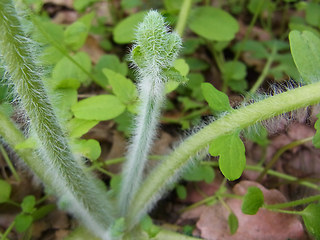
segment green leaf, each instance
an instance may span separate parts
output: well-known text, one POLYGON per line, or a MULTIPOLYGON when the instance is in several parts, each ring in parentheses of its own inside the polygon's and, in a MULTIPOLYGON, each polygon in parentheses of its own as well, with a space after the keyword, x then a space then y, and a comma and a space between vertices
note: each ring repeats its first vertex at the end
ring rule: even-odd
POLYGON ((74 0, 73 7, 74 5, 75 10, 80 11, 82 11, 86 9, 87 7, 93 3, 97 2, 98 1, 100 0, 74 0))
POLYGON ((185 187, 186 186, 181 185, 177 185, 176 187, 176 191, 177 195, 179 198, 179 199, 183 200, 186 199, 187 195, 187 191, 185 187))
POLYGON ((101 149, 100 144, 97 140, 91 139, 87 140, 83 139, 77 139, 72 142, 72 150, 75 152, 80 153, 84 156, 92 161, 94 161, 98 159, 101 154, 101 149))
POLYGON ((306 22, 311 25, 315 27, 319 27, 320 29, 320 4, 315 2, 309 2, 306 9, 306 22))
POLYGON ((316 130, 316 132, 312 140, 313 145, 317 148, 320 148, 320 113, 319 113, 316 115, 318 119, 317 120, 315 123, 314 127, 316 130))
POLYGON ((211 66, 208 63, 202 60, 201 60, 193 57, 192 57, 185 58, 186 61, 190 68, 190 70, 197 71, 202 71, 206 70, 211 66))
POLYGON ((231 236, 232 235, 235 234, 238 228, 238 219, 236 215, 234 213, 230 213, 228 217, 228 223, 230 231, 231 236))
POLYGON ((245 153, 245 149, 244 145, 239 136, 237 132, 233 134, 220 136, 210 143, 209 149, 209 153, 213 156, 220 156, 219 161, 219 167, 224 176, 231 181, 239 178, 241 175, 245 167, 246 161, 245 153))
POLYGON ((247 73, 246 70, 246 66, 244 63, 237 61, 228 61, 223 65, 222 72, 223 76, 226 81, 237 81, 244 80, 244 77, 245 79, 247 73))
POLYGON ((34 211, 32 214, 33 221, 36 221, 45 217, 46 216, 56 208, 56 205, 54 204, 47 204, 49 205, 42 206, 34 211))
MULTIPOLYGON (((203 39, 197 38, 189 38, 191 39, 187 39, 183 42, 182 55, 191 54, 195 52, 198 47, 202 44, 203 44, 203 39)), ((169 1, 173 2, 171 0, 169 1)))
POLYGON ((91 13, 86 15, 82 17, 75 22, 70 25, 68 25, 64 33, 64 39, 66 44, 71 50, 75 51, 80 49, 84 44, 87 38, 91 25, 91 23, 94 17, 94 13, 93 12, 91 13))
POLYGON ((229 41, 234 39, 236 33, 238 32, 239 28, 238 22, 228 13, 221 9, 207 6, 205 7, 198 7, 192 10, 190 19, 189 24, 190 29, 197 34, 209 40, 216 41, 229 41))
POLYGON ((159 233, 161 229, 157 226, 153 224, 152 220, 147 214, 141 221, 140 225, 143 230, 148 233, 149 238, 154 238, 159 233))
POLYGON ((180 96, 182 97, 178 97, 178 101, 182 103, 183 105, 183 111, 186 112, 189 110, 199 108, 203 106, 203 104, 192 100, 191 101, 190 97, 184 97, 180 96))
POLYGON ((22 211, 25 213, 31 213, 36 209, 34 209, 36 202, 36 200, 34 196, 33 195, 29 195, 25 197, 24 198, 21 204, 22 211))
POLYGON ((198 164, 198 165, 195 166, 189 169, 183 174, 182 178, 187 181, 205 181, 206 183, 210 183, 214 180, 215 174, 214 170, 210 166, 198 164))
POLYGON ((250 0, 249 5, 248 3, 248 8, 251 13, 254 14, 255 14, 257 11, 259 15, 263 10, 267 10, 269 7, 270 11, 273 7, 274 8, 273 4, 268 1, 254 0, 250 0))
POLYGON ((5 181, 0 179, 0 203, 3 203, 9 200, 10 198, 11 191, 12 189, 10 184, 5 181))
POLYGON ((37 144, 38 144, 36 139, 34 137, 30 137, 28 138, 24 141, 18 144, 16 144, 14 149, 16 150, 25 149, 35 149, 37 148, 37 144))
POLYGON ((258 123, 253 126, 248 128, 245 132, 245 138, 246 138, 260 145, 261 146, 267 146, 269 142, 268 137, 268 132, 264 126, 260 123, 258 123))
POLYGON ((125 111, 125 107, 117 97, 112 95, 100 95, 98 96, 94 96, 80 101, 72 106, 71 110, 77 118, 89 120, 100 120, 100 121, 113 119, 125 111))
POLYGON ((25 232, 31 225, 33 221, 33 219, 31 215, 27 215, 22 213, 16 216, 14 221, 15 223, 15 228, 19 234, 20 233, 25 232))
POLYGON ((186 77, 188 74, 190 69, 189 66, 184 59, 178 58, 180 59, 175 60, 173 68, 174 67, 181 75, 181 76, 186 77))
POLYGON ((212 84, 208 83, 202 83, 201 86, 202 92, 205 99, 208 103, 210 107, 211 108, 215 111, 220 112, 227 111, 231 111, 232 109, 232 107, 230 105, 228 96, 224 93, 216 89, 212 84))
POLYGON ((125 229, 125 220, 124 218, 120 218, 118 219, 117 219, 111 227, 110 232, 112 237, 115 238, 121 237, 124 233, 125 229))
POLYGON ((78 95, 76 90, 74 89, 58 89, 53 92, 58 96, 53 103, 56 108, 59 118, 65 121, 72 118, 73 113, 72 115, 71 108, 72 106, 77 103, 77 99, 78 95))
POLYGON ((114 120, 117 124, 117 129, 125 134, 125 136, 129 137, 132 131, 131 124, 132 126, 132 120, 134 116, 133 114, 127 111, 125 111, 125 112, 114 119, 114 120))
POLYGON ((142 5, 142 1, 140 0, 121 0, 121 7, 126 10, 129 9, 130 9, 141 6, 142 5))
POLYGON ((242 92, 246 89, 247 85, 247 80, 246 82, 245 78, 247 74, 246 70, 246 66, 244 63, 237 61, 229 61, 224 64, 222 68, 222 72, 223 78, 231 89, 238 92, 242 92))
POLYGON ((257 187, 249 187, 245 196, 244 196, 242 204, 241 209, 244 214, 253 215, 255 215, 258 211, 261 206, 262 208, 262 206, 264 202, 264 197, 262 191, 257 187))
MULTIPOLYGON (((76 81, 80 83, 84 83, 88 78, 87 74, 82 71, 84 70, 81 69, 66 57, 63 57, 56 65, 53 70, 52 74, 52 78, 53 82, 49 82, 53 88, 61 88, 65 87, 70 88, 70 87, 74 88, 78 88, 80 86, 79 84, 75 84, 76 81), (65 81, 69 82, 71 78, 72 83, 66 83, 65 81)), ((82 68, 89 72, 91 71, 91 60, 87 53, 83 52, 79 52, 75 54, 75 55, 71 57, 82 66, 82 68)))
POLYGON ((301 212, 304 223, 309 233, 310 232, 316 239, 320 239, 320 203, 315 204, 313 203, 311 204, 310 204, 301 212))
POLYGON ((118 23, 114 29, 113 33, 114 41, 119 44, 123 44, 130 43, 134 40, 135 36, 134 36, 137 26, 143 19, 146 13, 147 12, 144 11, 131 15, 118 23))
POLYGON ((306 31, 301 33, 297 31, 292 31, 289 35, 290 44, 291 48, 291 52, 295 63, 304 81, 308 83, 320 81, 320 39, 310 32, 306 31))
POLYGON ((202 74, 198 73, 190 73, 189 75, 188 73, 189 82, 188 80, 187 88, 188 88, 192 91, 191 96, 196 99, 200 101, 203 101, 204 99, 202 92, 201 85, 205 80, 202 74))
POLYGON ((94 69, 94 73, 96 77, 97 82, 95 82, 101 86, 101 87, 106 88, 109 83, 107 78, 103 72, 103 68, 104 70, 106 68, 111 70, 124 76, 126 76, 128 71, 128 68, 126 63, 120 61, 117 55, 109 54, 107 55, 103 55, 95 66, 94 69))
POLYGON ((96 120, 87 120, 83 119, 73 118, 68 122, 68 126, 69 132, 70 137, 74 138, 78 138, 85 134, 92 128, 100 122, 96 120))
POLYGON ((183 1, 184 0, 174 0, 176 1, 168 0, 164 0, 164 4, 167 11, 170 12, 178 12, 181 8, 183 1))
POLYGON ((120 100, 123 104, 127 105, 133 102, 137 99, 138 94, 137 93, 136 86, 133 84, 131 80, 124 77, 124 76, 109 69, 103 69, 104 76, 105 75, 108 79, 110 84, 111 84, 113 92, 120 100))

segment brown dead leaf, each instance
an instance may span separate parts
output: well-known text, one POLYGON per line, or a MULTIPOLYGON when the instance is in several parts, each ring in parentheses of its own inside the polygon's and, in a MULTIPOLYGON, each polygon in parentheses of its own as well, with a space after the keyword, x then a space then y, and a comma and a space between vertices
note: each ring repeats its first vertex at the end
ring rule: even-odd
MULTIPOLYGON (((234 235, 230 235, 228 224, 228 210, 219 203, 212 206, 202 206, 192 210, 183 214, 183 219, 200 217, 196 225, 201 234, 201 237, 208 240, 242 240, 244 239, 249 240, 253 239, 266 240, 280 240, 289 239, 302 240, 307 239, 302 224, 296 216, 285 214, 268 211, 269 210, 260 209, 256 215, 246 215, 242 213, 241 208, 242 201, 238 199, 228 199, 226 202, 237 217, 239 221, 239 227, 237 231, 234 235)), ((234 193, 242 195, 245 194, 249 186, 257 186, 263 191, 266 202, 270 204, 275 203, 280 203, 285 201, 285 197, 277 190, 268 190, 261 185, 255 182, 246 181, 242 181, 233 188, 234 193)))
POLYGON ((90 57, 93 63, 96 64, 99 60, 101 57, 101 56, 105 54, 104 50, 100 47, 99 42, 103 40, 96 36, 89 35, 84 46, 80 49, 83 51, 84 51, 89 54, 90 57))

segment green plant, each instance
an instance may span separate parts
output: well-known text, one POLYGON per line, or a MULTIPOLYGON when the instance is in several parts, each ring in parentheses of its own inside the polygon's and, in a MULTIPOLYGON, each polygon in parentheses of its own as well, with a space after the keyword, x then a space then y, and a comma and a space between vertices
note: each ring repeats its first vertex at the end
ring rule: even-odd
MULTIPOLYGON (((31 132, 37 142, 37 153, 25 148, 15 148, 18 154, 44 183, 59 196, 67 209, 82 221, 93 234, 103 239, 123 238, 128 239, 138 236, 143 230, 147 232, 149 237, 158 237, 164 239, 175 238, 188 239, 188 237, 164 231, 153 225, 148 218, 143 218, 167 190, 173 185, 192 164, 196 157, 209 149, 211 155, 220 157, 219 166, 226 178, 234 180, 240 177, 246 165, 243 145, 240 134, 243 129, 280 114, 320 102, 320 84, 318 80, 320 67, 319 52, 319 38, 308 32, 292 32, 290 36, 292 53, 300 74, 308 85, 273 96, 241 108, 235 109, 230 106, 228 97, 206 82, 201 86, 204 97, 214 112, 220 117, 183 141, 180 145, 161 161, 155 169, 142 181, 142 174, 155 133, 160 110, 164 100, 165 84, 168 80, 185 81, 185 77, 174 64, 181 45, 180 37, 174 33, 169 33, 162 16, 156 11, 149 12, 137 31, 136 43, 131 53, 131 59, 138 70, 138 85, 140 104, 135 133, 127 155, 128 160, 124 167, 120 196, 110 196, 85 169, 83 162, 74 156, 59 117, 56 113, 49 96, 49 88, 43 81, 44 77, 36 61, 37 57, 32 50, 32 44, 26 34, 14 9, 12 0, 5 0, 0 3, 0 30, 3 34, 0 39, 0 50, 3 63, 23 107, 30 120, 31 132), (143 219, 140 230, 137 224, 143 219), (119 204, 117 211, 112 210, 119 204), (114 203, 112 197, 120 204, 114 203)), ((75 104, 72 109, 80 124, 87 123, 86 129, 95 124, 97 120, 111 119, 118 116, 135 103, 137 95, 131 81, 111 70, 102 71, 112 86, 115 95, 95 96, 75 104), (117 105, 117 112, 107 113, 98 111, 103 104, 117 105), (87 120, 88 110, 95 104, 95 122, 82 122, 78 119, 87 120), (124 86, 130 89, 129 94, 123 90, 124 86), (113 80, 119 78, 119 83, 113 80)), ((4 140, 13 148, 20 143, 25 143, 25 137, 4 112, 0 112, 0 133, 4 140)), ((243 211, 253 215, 260 206, 272 210, 319 200, 319 196, 296 203, 279 206, 263 206, 263 198, 258 190, 250 190, 244 201, 243 211), (254 210, 246 206, 251 206, 250 201, 258 203, 254 210)), ((318 209, 318 205, 310 205, 301 214, 311 232, 318 234, 310 224, 314 223, 311 209, 318 209)), ((216 10, 204 8, 196 10, 198 15, 214 12, 224 14, 216 10)), ((236 232, 237 220, 230 212, 230 225, 232 225, 232 232, 236 232)), ((33 208, 23 208, 23 216, 29 216, 33 208)), ((314 143, 318 144, 319 134, 318 130, 314 143)), ((193 22, 193 27, 197 29, 197 22, 193 22)), ((74 133, 77 137, 82 134, 74 133)), ((63 48, 56 45, 63 52, 63 48)), ((97 80, 101 85, 105 83, 97 80)))

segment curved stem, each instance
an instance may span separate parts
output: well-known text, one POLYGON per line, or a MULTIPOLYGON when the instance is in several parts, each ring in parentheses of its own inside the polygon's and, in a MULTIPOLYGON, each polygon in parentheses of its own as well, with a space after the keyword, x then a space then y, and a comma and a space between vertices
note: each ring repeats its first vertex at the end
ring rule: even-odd
POLYGON ((245 107, 233 111, 205 127, 197 133, 187 139, 183 142, 157 167, 148 176, 135 196, 133 203, 129 209, 128 220, 129 224, 134 225, 152 206, 161 196, 165 192, 168 187, 176 181, 184 168, 189 163, 189 159, 203 149, 206 148, 211 141, 219 137, 245 128, 258 122, 289 111, 300 108, 320 102, 320 83, 316 83, 279 94, 245 107))
POLYGON ((278 209, 293 207, 300 205, 302 205, 310 203, 316 201, 320 201, 320 195, 315 195, 310 197, 301 199, 294 201, 277 204, 265 205, 263 207, 269 210, 278 209))
POLYGON ((94 233, 104 239, 108 239, 108 228, 113 220, 113 216, 111 206, 107 199, 105 192, 98 186, 92 176, 84 172, 82 162, 74 157, 70 149, 68 141, 55 114, 54 110, 48 96, 47 91, 42 81, 41 69, 36 65, 35 61, 36 57, 32 51, 32 46, 23 29, 13 4, 12 0, 2 0, 0 3, 0 50, 2 55, 6 70, 10 75, 16 91, 21 101, 21 103, 30 120, 31 129, 37 137, 39 149, 40 158, 33 161, 41 164, 43 173, 52 176, 49 180, 56 180, 52 184, 59 195, 62 196, 70 211, 76 215, 94 233))
POLYGON ((268 58, 266 63, 264 67, 262 72, 257 80, 253 86, 250 90, 249 92, 250 94, 254 94, 262 84, 269 71, 272 64, 275 56, 277 52, 277 49, 275 43, 273 47, 272 46, 272 51, 268 58))
POLYGON ((307 138, 294 141, 284 146, 277 151, 272 158, 265 167, 256 180, 256 181, 261 182, 263 178, 269 169, 271 169, 278 160, 282 154, 288 150, 305 143, 311 141, 312 141, 313 137, 309 137, 307 138))
POLYGON ((21 181, 20 177, 16 171, 12 163, 9 158, 8 154, 7 153, 2 145, 0 145, 0 151, 8 166, 10 170, 17 182, 20 182, 21 181))

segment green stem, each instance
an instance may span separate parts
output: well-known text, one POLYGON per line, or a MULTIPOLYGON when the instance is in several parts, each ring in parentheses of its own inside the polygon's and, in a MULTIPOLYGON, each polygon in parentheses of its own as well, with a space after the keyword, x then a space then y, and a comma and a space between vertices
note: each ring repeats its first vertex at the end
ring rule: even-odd
POLYGON ((6 239, 9 234, 13 228, 15 224, 15 222, 14 220, 6 230, 4 233, 3 235, 2 233, 1 239, 6 239))
POLYGON ((277 52, 277 49, 275 43, 272 49, 272 50, 272 51, 268 58, 263 70, 261 74, 253 86, 250 90, 249 92, 250 94, 254 94, 257 90, 262 84, 268 73, 273 62, 275 56, 277 52))
POLYGON ((50 44, 55 48, 63 55, 67 58, 75 65, 85 74, 91 79, 95 81, 96 82, 98 82, 98 80, 96 80, 95 76, 89 72, 79 63, 70 56, 68 52, 62 45, 52 38, 50 36, 39 21, 39 20, 34 17, 32 17, 32 21, 37 28, 37 29, 49 43, 50 44))
MULTIPOLYGON (((282 173, 272 170, 268 170, 267 173, 269 175, 277 177, 291 182, 296 182, 301 185, 304 186, 320 191, 320 187, 316 184, 314 184, 308 181, 300 180, 299 178, 282 173)), ((261 172, 264 171, 264 168, 260 166, 246 165, 246 170, 253 171, 261 172)), ((206 165, 210 165, 215 167, 219 167, 219 166, 218 162, 202 162, 202 164, 206 165)))
POLYGON ((57 194, 63 197, 70 211, 83 221, 88 228, 97 235, 105 239, 108 239, 108 228, 113 221, 113 210, 107 199, 106 194, 96 183, 92 176, 84 172, 84 168, 83 163, 72 154, 68 141, 56 116, 45 87, 42 81, 41 69, 36 65, 35 61, 36 57, 32 51, 32 46, 21 25, 20 20, 17 14, 12 0, 2 0, 0 3, 0 50, 2 55, 6 70, 10 75, 16 91, 29 118, 32 131, 37 137, 40 157, 34 159, 34 164, 39 164, 42 168, 43 174, 52 176, 48 180, 56 179, 50 186, 54 186, 57 194))
POLYGON ((189 13, 190 9, 192 5, 192 0, 184 0, 180 11, 175 31, 181 36, 183 36, 183 35, 185 28, 189 13))
POLYGON ((228 134, 238 131, 256 123, 273 117, 280 114, 320 102, 320 83, 316 83, 279 94, 253 104, 233 111, 205 127, 197 133, 187 139, 183 142, 160 164, 150 173, 135 196, 133 203, 129 209, 128 222, 134 226, 136 220, 141 218, 161 196, 169 186, 176 182, 183 169, 188 165, 190 157, 194 156, 200 151, 206 148, 210 142, 219 137, 228 134))
POLYGON ((190 240, 199 240, 199 238, 197 238, 189 236, 183 235, 179 233, 164 229, 161 229, 159 233, 152 239, 157 240, 190 240))
POLYGON ((313 137, 309 137, 309 138, 302 139, 295 141, 292 142, 284 146, 277 151, 274 155, 270 161, 265 167, 264 169, 259 176, 256 181, 261 182, 263 178, 268 171, 270 169, 271 169, 278 160, 282 154, 288 150, 305 143, 311 141, 312 141, 313 137))
POLYGON ((1 110, 0 112, 0 135, 6 143, 7 144, 8 144, 11 149, 14 149, 17 154, 25 163, 36 175, 38 177, 48 186, 52 188, 50 179, 49 181, 49 177, 43 170, 43 164, 38 164, 40 163, 36 161, 33 159, 37 159, 36 155, 29 149, 15 149, 15 146, 24 142, 26 139, 22 133, 11 120, 10 118, 5 115, 1 110))
POLYGON ((250 34, 254 25, 256 22, 262 7, 265 1, 266 0, 260 0, 260 5, 259 3, 258 7, 255 12, 253 18, 252 18, 248 28, 245 34, 244 38, 241 42, 239 47, 234 58, 234 61, 237 61, 239 58, 242 51, 244 45, 246 41, 247 41, 250 34))
POLYGON ((319 201, 320 199, 320 195, 315 195, 310 197, 301 199, 294 201, 288 202, 277 204, 268 205, 264 205, 264 208, 269 209, 267 210, 280 209, 292 207, 296 207, 295 206, 307 204, 315 201, 319 201))
POLYGON ((3 146, 1 144, 0 146, 0 150, 3 157, 13 175, 17 182, 20 182, 21 181, 20 177, 16 171, 5 150, 3 146))

